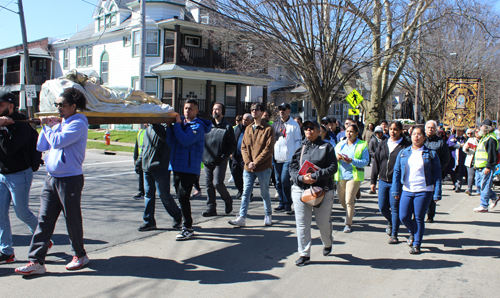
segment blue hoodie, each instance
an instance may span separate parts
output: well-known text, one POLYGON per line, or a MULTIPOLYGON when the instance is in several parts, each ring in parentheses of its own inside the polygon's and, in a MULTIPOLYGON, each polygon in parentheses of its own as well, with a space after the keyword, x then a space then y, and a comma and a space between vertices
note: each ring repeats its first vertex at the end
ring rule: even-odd
POLYGON ((210 121, 200 118, 196 118, 192 121, 185 124, 184 121, 185 117, 183 115, 181 118, 182 123, 178 124, 176 123, 171 127, 167 127, 166 131, 167 139, 167 143, 171 148, 170 162, 171 170, 178 172, 200 175, 201 164, 204 151, 205 139, 205 134, 211 131, 212 125, 210 121))
POLYGON ((85 158, 85 153, 87 141, 88 129, 88 121, 85 115, 81 114, 76 114, 66 119, 63 119, 62 123, 56 125, 51 128, 48 126, 43 126, 42 130, 39 136, 37 144, 37 150, 41 152, 43 151, 50 150, 45 159, 46 169, 49 174, 54 177, 64 177, 75 176, 83 174, 82 165, 85 158))

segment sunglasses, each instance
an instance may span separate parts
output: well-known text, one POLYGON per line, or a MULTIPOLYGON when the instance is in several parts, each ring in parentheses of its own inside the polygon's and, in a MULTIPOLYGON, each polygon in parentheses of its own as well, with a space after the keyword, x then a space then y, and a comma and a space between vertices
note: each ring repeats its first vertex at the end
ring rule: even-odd
POLYGON ((309 130, 313 130, 317 127, 314 125, 308 125, 310 126, 306 126, 302 127, 304 128, 304 131, 309 130))
POLYGON ((54 105, 56 108, 61 108, 69 104, 65 103, 59 103, 55 102, 54 105))
POLYGON ((285 111, 285 108, 281 107, 279 107, 278 110, 281 111, 285 111))
POLYGON ((253 112, 256 111, 254 112, 259 111, 261 110, 259 109, 252 109, 249 111, 253 112))

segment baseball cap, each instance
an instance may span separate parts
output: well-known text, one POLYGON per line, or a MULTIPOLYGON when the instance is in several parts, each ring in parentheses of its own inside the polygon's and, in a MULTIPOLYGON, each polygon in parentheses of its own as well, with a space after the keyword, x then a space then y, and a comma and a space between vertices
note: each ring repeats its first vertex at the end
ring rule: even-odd
POLYGON ((486 119, 480 124, 482 125, 489 126, 493 126, 493 124, 491 120, 487 119, 486 119))
POLYGON ((325 122, 332 123, 332 120, 328 117, 323 117, 321 120, 321 122, 325 122))
POLYGON ((0 102, 7 102, 15 104, 16 98, 16 96, 12 93, 10 92, 0 91, 0 102))
POLYGON ((315 120, 308 120, 303 123, 303 127, 305 127, 311 124, 315 126, 319 129, 320 127, 319 123, 315 120))
POLYGON ((288 103, 284 102, 278 106, 278 110, 280 108, 288 109, 291 109, 291 105, 288 103))

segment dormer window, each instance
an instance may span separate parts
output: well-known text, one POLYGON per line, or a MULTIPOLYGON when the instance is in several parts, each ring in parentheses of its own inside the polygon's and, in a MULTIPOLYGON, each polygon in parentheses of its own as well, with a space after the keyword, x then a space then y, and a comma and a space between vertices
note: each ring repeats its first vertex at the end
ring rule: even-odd
POLYGON ((115 13, 116 8, 113 4, 108 11, 109 12, 105 12, 104 8, 101 8, 99 12, 99 16, 97 20, 98 24, 98 31, 100 31, 106 28, 109 28, 117 26, 117 20, 116 11, 115 13))

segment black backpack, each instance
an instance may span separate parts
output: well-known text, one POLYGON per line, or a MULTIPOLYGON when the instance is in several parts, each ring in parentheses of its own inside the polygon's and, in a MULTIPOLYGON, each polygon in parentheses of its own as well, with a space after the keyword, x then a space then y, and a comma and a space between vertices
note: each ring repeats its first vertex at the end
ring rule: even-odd
POLYGON ((29 154, 31 167, 33 172, 34 172, 38 171, 39 167, 44 163, 42 159, 42 152, 39 152, 37 149, 38 132, 30 126, 31 136, 29 143, 29 154))

